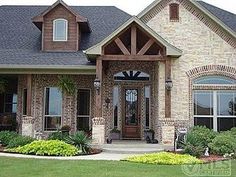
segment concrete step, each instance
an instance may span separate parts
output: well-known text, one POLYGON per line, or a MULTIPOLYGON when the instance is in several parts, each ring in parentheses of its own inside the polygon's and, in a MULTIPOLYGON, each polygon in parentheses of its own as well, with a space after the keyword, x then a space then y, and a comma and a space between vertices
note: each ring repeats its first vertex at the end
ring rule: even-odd
POLYGON ((118 141, 113 141, 112 144, 104 144, 102 147, 103 152, 118 154, 140 154, 151 153, 160 152, 166 150, 171 150, 172 148, 172 147, 159 144, 148 144, 144 141, 137 141, 122 140, 118 141))

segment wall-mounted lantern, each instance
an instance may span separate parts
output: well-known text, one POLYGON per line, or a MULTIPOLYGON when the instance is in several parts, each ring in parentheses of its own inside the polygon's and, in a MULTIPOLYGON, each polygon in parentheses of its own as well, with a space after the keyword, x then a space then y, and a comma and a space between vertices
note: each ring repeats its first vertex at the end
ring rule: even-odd
POLYGON ((107 98, 105 99, 106 107, 107 108, 109 108, 110 100, 111 99, 107 98))
POLYGON ((98 95, 99 95, 101 86, 101 83, 99 79, 97 77, 94 81, 94 86, 96 90, 98 95))
POLYGON ((166 90, 171 91, 172 87, 173 87, 173 83, 171 79, 172 78, 167 78, 165 83, 166 89, 166 90))

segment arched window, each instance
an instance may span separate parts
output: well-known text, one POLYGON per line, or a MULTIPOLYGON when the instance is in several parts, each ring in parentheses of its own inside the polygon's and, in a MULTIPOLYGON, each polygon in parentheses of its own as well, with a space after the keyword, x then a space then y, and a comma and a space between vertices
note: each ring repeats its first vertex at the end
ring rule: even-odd
POLYGON ((193 88, 194 90, 193 95, 194 105, 193 103, 194 109, 193 107, 194 113, 194 124, 197 125, 206 126, 217 131, 224 131, 229 130, 233 127, 236 127, 236 90, 235 88, 236 84, 236 80, 223 76, 215 75, 210 76, 203 76, 194 80, 193 83, 193 88))
POLYGON ((194 80, 194 84, 236 84, 236 80, 223 76, 204 76, 199 78, 198 78, 194 80))
POLYGON ((117 81, 149 81, 150 77, 150 75, 146 73, 139 71, 131 70, 133 71, 126 71, 120 72, 114 75, 114 80, 117 81))
POLYGON ((65 19, 57 19, 53 21, 53 41, 67 41, 68 31, 68 21, 65 19))

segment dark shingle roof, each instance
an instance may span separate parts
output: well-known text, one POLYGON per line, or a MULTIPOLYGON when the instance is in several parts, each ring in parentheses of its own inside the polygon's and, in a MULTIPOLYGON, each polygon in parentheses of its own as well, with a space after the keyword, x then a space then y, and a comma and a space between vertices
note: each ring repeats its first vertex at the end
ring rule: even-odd
POLYGON ((214 6, 202 1, 197 1, 199 4, 205 8, 220 20, 227 26, 232 29, 232 30, 236 32, 236 14, 234 14, 230 12, 224 10, 214 6))
POLYGON ((63 52, 59 53, 53 52, 49 53, 40 51, 41 43, 41 31, 33 24, 31 19, 45 10, 48 6, 0 6, 0 64, 37 65, 85 65, 90 64, 85 56, 82 51, 94 45, 102 40, 131 17, 130 15, 113 6, 81 6, 71 7, 79 14, 87 18, 88 18, 92 32, 87 34, 82 34, 81 45, 80 43, 81 51, 77 52, 63 52))

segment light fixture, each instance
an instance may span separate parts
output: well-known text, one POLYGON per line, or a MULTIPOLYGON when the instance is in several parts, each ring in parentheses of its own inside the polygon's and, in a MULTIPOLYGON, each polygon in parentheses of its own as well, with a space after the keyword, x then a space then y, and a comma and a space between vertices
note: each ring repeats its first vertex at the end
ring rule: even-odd
POLYGON ((109 108, 110 100, 111 99, 107 98, 105 99, 106 107, 107 108, 109 108))
POLYGON ((99 79, 97 77, 94 81, 94 86, 96 90, 98 95, 99 95, 100 87, 101 87, 101 83, 99 79))
POLYGON ((166 89, 166 90, 171 91, 172 87, 173 87, 173 83, 171 79, 169 78, 167 78, 165 83, 166 89))

